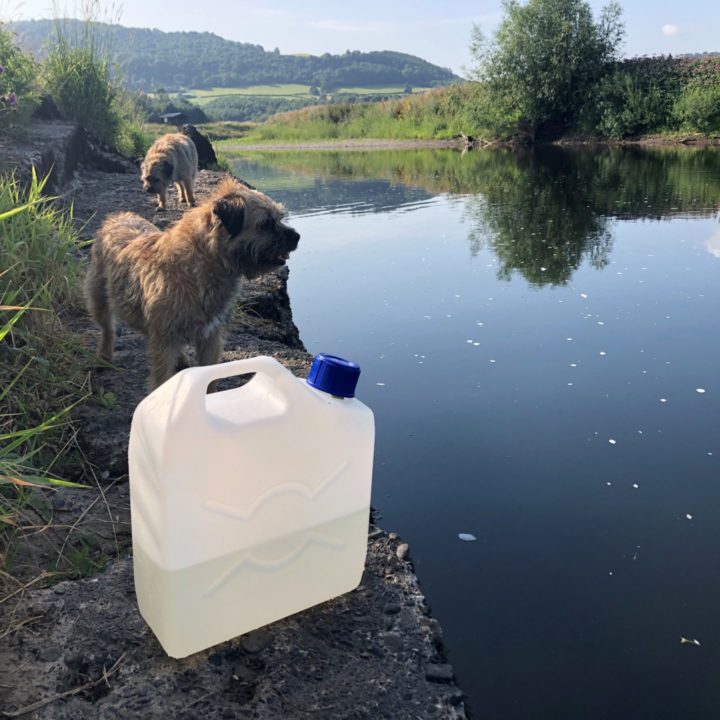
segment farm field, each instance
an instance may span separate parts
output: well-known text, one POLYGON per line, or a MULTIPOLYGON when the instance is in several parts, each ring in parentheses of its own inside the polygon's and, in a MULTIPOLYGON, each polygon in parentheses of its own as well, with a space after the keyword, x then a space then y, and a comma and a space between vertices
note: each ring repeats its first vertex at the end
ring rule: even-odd
MULTIPOLYGON (((310 98, 310 85, 292 84, 270 84, 239 87, 219 87, 208 89, 190 89, 183 94, 185 98, 202 107, 213 100, 237 96, 250 97, 254 96, 259 97, 310 98)), ((404 91, 404 86, 385 86, 381 87, 345 87, 334 89, 331 94, 336 95, 352 94, 361 95, 401 95, 404 91)), ((423 87, 413 87, 413 93, 423 92, 429 88, 423 87)))

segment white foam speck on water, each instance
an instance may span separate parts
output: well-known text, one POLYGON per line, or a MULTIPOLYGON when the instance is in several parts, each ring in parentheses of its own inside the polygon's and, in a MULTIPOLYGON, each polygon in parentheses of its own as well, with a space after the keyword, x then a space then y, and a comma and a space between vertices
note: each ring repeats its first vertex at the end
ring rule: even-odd
POLYGON ((424 319, 431 319, 431 316, 429 315, 423 315, 424 319))
POLYGON ((377 381, 376 386, 380 387, 384 387, 386 383, 378 382, 377 381))
POLYGON ((468 339, 467 338, 466 343, 471 344, 473 343, 473 340, 472 339, 468 339))
POLYGON ((572 382, 568 382, 567 385, 569 386, 573 386, 573 383, 572 382))
POLYGON ((607 481, 606 484, 607 486, 611 486, 613 484, 609 481, 607 481))
POLYGON ((540 270, 543 272, 547 270, 547 268, 545 267, 540 267, 540 270))
POLYGON ((636 431, 638 432, 638 434, 642 435, 643 433, 643 431, 641 430, 636 431))
POLYGON ((567 337, 566 339, 567 341, 571 341, 574 339, 571 337, 567 337))
POLYGON ((588 295, 585 293, 581 293, 580 296, 581 298, 586 299, 588 298, 588 295))
POLYGON ((605 323, 601 321, 599 321, 597 323, 599 326, 603 326, 605 323))
POLYGON ((689 520, 692 520, 693 518, 692 514, 688 513, 687 512, 685 517, 689 520))
POLYGON ((493 363, 496 361, 494 360, 489 361, 492 363, 493 363))
POLYGON ((712 456, 713 454, 713 452, 707 452, 708 457, 709 456, 712 456))
POLYGON ((667 398, 660 398, 660 402, 663 403, 667 403, 667 398))
POLYGON ((696 388, 696 392, 700 394, 703 394, 707 391, 703 388, 696 388))
POLYGON ((483 325, 484 327, 484 322, 479 322, 478 320, 477 325, 482 327, 483 325))
POLYGON ((446 314, 446 318, 452 318, 452 315, 450 314, 446 314))
POLYGON ((458 538, 463 541, 468 542, 476 541, 478 539, 473 534, 467 533, 458 533, 458 538))
POLYGON ((635 483, 634 482, 632 486, 634 489, 638 489, 639 488, 639 484, 635 483))
POLYGON ((613 445, 617 444, 617 441, 614 439, 611 438, 608 440, 609 444, 613 445))
POLYGON ((611 571, 609 571, 609 576, 612 576, 613 574, 613 572, 611 571))
POLYGON ((604 351, 600 351, 599 354, 601 356, 605 356, 608 354, 604 351))
POLYGON ((473 342, 473 346, 478 346, 481 344, 478 342, 473 342))
POLYGON ((577 363, 570 363, 570 367, 577 367, 577 363))

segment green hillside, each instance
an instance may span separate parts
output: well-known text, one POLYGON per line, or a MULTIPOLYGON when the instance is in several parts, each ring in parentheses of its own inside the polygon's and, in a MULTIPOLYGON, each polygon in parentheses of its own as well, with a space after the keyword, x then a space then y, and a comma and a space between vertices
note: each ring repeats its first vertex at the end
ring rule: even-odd
MULTIPOLYGON (((110 48, 113 59, 120 67, 126 87, 148 91, 161 87, 171 90, 190 88, 234 87, 247 85, 294 84, 313 86, 328 92, 340 87, 424 86, 429 87, 448 84, 459 79, 449 70, 432 64, 412 55, 389 51, 367 52, 349 51, 342 55, 284 55, 277 51, 267 51, 260 45, 227 40, 211 33, 185 32, 166 32, 96 23, 94 29, 101 42, 110 48)), ((34 20, 12 23, 20 44, 39 57, 55 35, 55 20, 34 20)), ((66 35, 81 34, 81 22, 72 20, 63 21, 66 35)))

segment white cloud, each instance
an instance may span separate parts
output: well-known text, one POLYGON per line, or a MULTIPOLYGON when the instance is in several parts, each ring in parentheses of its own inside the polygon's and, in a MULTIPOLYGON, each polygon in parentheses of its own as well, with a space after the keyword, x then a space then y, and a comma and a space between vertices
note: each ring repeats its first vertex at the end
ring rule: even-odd
POLYGON ((678 34, 680 30, 679 26, 672 24, 665 24, 662 28, 663 35, 670 37, 678 34))

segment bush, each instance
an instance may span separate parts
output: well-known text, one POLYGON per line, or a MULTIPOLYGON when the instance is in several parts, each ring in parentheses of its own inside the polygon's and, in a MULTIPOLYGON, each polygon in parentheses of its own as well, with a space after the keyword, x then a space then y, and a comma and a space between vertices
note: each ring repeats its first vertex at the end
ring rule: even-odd
POLYGON ((43 76, 48 91, 63 114, 79 123, 108 145, 115 146, 121 125, 121 120, 116 103, 118 90, 111 77, 110 66, 107 54, 102 51, 93 33, 92 24, 88 22, 81 26, 73 25, 76 31, 75 37, 70 37, 65 26, 58 20, 55 42, 50 48, 43 64, 43 76), (81 34, 77 34, 77 27, 82 27, 81 34))
POLYGON ((88 19, 83 24, 57 22, 55 43, 50 48, 42 66, 42 73, 46 88, 63 114, 82 125, 100 140, 122 154, 132 157, 143 155, 149 146, 149 140, 143 129, 145 117, 138 96, 123 90, 117 77, 114 77, 110 62, 110 49, 102 44, 96 32, 96 23, 88 19))
POLYGON ((705 85, 695 82, 690 82, 683 90, 673 109, 673 115, 681 126, 688 130, 706 133, 715 133, 720 132, 720 85, 705 85))
POLYGON ((0 135, 20 132, 24 129, 37 101, 36 84, 36 66, 31 57, 25 54, 13 44, 13 34, 0 23, 0 135))
POLYGON ((605 78, 598 88, 596 103, 590 110, 596 114, 596 127, 599 132, 609 137, 618 139, 643 133, 660 130, 667 124, 669 117, 667 103, 659 87, 627 72, 618 71, 605 78))

